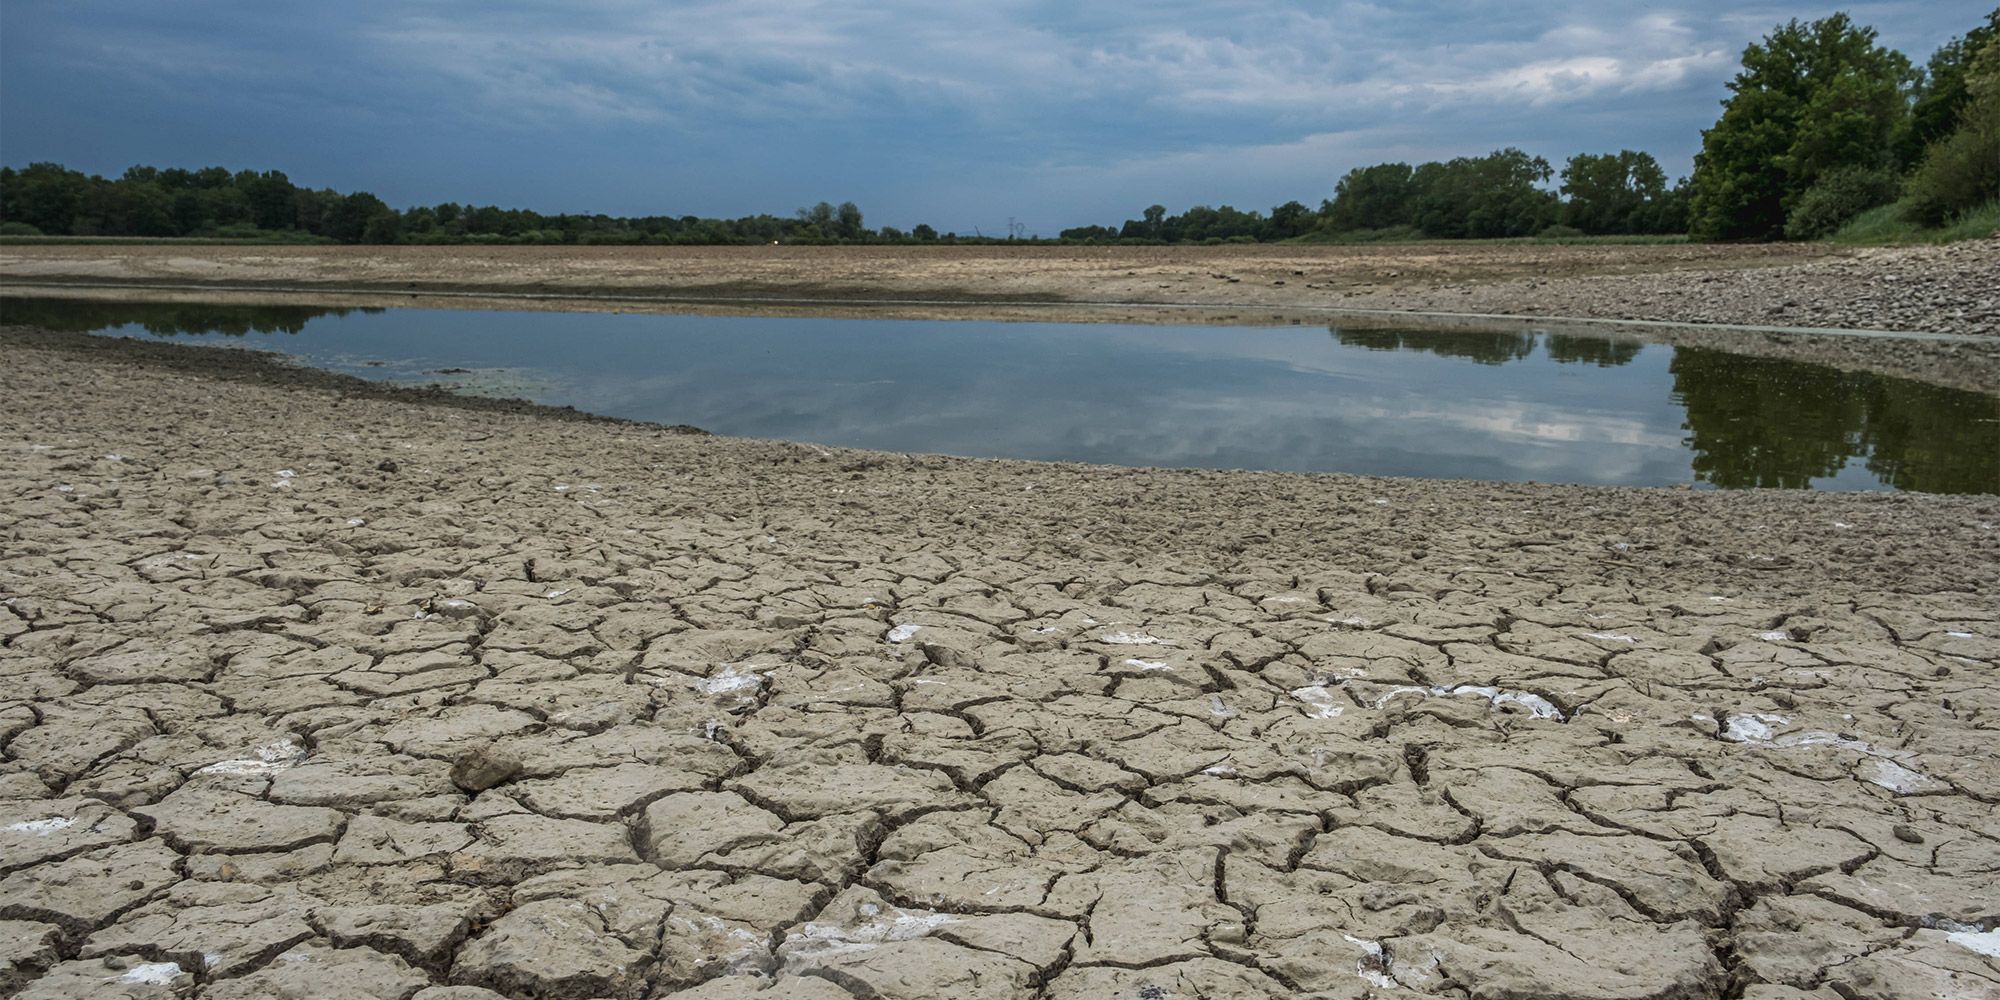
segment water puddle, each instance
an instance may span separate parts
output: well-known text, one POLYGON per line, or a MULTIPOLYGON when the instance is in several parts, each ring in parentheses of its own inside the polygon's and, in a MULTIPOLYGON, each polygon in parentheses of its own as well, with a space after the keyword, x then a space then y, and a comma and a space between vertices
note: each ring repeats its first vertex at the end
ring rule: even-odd
POLYGON ((366 378, 517 397, 613 416, 691 425, 726 434, 895 451, 1152 466, 1252 469, 1623 485, 2000 493, 2000 397, 1808 364, 1586 336, 1509 332, 918 321, 158 304, 15 297, 0 299, 4 322, 111 334, 254 346, 366 378))

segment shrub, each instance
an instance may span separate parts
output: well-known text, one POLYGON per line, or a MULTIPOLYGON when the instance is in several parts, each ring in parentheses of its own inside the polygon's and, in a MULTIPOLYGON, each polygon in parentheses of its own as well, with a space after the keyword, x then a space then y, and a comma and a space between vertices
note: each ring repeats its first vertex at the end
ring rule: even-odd
POLYGON ((1860 214, 1896 200, 1900 183, 1894 172, 1885 168, 1845 167, 1828 172, 1799 198, 1787 216, 1785 236, 1793 240, 1814 240, 1833 234, 1860 214))
POLYGON ((1575 239, 1585 237, 1586 233, 1581 229, 1567 225, 1557 224, 1546 227, 1538 233, 1538 238, 1545 239, 1575 239))
POLYGON ((28 223, 16 221, 0 222, 0 236, 41 236, 45 234, 40 229, 28 223))
POLYGON ((1908 220, 1926 226, 1938 226, 1957 215, 1990 202, 2000 194, 2000 99, 1966 117, 1960 129, 1949 137, 1931 146, 1909 181, 1905 209, 1908 220))

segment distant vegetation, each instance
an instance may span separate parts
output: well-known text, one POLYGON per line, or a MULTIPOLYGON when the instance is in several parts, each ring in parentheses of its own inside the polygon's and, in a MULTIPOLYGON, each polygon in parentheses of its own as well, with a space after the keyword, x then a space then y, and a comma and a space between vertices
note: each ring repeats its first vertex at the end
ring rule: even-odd
MULTIPOLYGON (((1919 67, 1842 13, 1814 22, 1791 21, 1746 50, 1719 121, 1705 133, 1692 176, 1671 184, 1654 156, 1639 151, 1574 155, 1557 171, 1549 161, 1514 148, 1441 162, 1379 164, 1350 170, 1316 210, 1294 200, 1262 212, 1199 205, 1172 216, 1159 204, 1116 226, 1088 225, 1062 230, 1061 243, 1369 242, 1426 239, 1655 239, 1684 233, 1697 240, 1832 239, 1849 243, 1930 240, 1990 234, 2000 216, 2000 13, 1999 9, 1919 67)), ((0 169, 0 237, 193 238, 273 242, 512 244, 672 244, 1014 242, 932 229, 867 228, 857 205, 822 202, 786 217, 765 214, 731 219, 560 214, 447 203, 396 210, 371 193, 300 187, 279 171, 134 167, 112 180, 49 163, 0 169)))
POLYGON ((507 244, 740 244, 782 242, 897 242, 909 239, 942 239, 927 225, 906 234, 889 227, 869 230, 857 205, 822 203, 787 217, 756 215, 732 220, 660 216, 634 218, 576 214, 546 215, 528 210, 446 203, 398 211, 368 192, 347 193, 297 186, 281 171, 132 167, 114 181, 49 163, 35 163, 23 170, 0 169, 0 235, 141 238, 200 238, 267 242, 507 244))
POLYGON ((1351 241, 1425 238, 1442 239, 1664 234, 1685 232, 1686 187, 1669 188, 1656 158, 1642 152, 1574 156, 1562 170, 1560 192, 1548 188, 1556 173, 1545 159, 1511 148, 1485 155, 1417 165, 1394 163, 1354 169, 1337 182, 1334 196, 1314 211, 1295 201, 1274 208, 1270 214, 1200 206, 1170 217, 1159 204, 1119 227, 1089 226, 1062 231, 1064 240, 1110 242, 1260 242, 1300 238, 1351 241))

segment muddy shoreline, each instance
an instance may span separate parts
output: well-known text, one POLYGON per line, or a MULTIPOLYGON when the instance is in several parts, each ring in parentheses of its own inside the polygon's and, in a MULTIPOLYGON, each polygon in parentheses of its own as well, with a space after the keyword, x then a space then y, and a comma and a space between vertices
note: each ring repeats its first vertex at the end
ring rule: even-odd
POLYGON ((507 403, 476 405, 299 369, 251 352, 6 330, 0 384, 15 416, 0 435, 0 750, 0 993, 68 998, 116 981, 128 996, 214 998, 328 992, 445 998, 1248 997, 1887 998, 2000 991, 2000 783, 2000 497, 1605 488, 1102 467, 889 454, 695 435, 507 403))

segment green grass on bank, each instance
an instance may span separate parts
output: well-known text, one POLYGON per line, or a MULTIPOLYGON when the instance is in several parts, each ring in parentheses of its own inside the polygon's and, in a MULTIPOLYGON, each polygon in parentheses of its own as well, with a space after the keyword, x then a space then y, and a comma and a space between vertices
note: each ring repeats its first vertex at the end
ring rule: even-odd
POLYGON ((1907 220, 1905 211, 1900 204, 1887 205, 1862 213, 1826 239, 1829 243, 1860 246, 1880 245, 1933 244, 1990 237, 2000 233, 2000 201, 1994 201, 1964 213, 1941 228, 1926 228, 1907 220))

